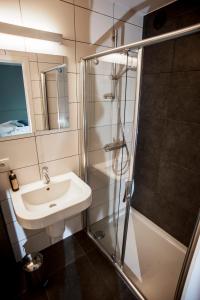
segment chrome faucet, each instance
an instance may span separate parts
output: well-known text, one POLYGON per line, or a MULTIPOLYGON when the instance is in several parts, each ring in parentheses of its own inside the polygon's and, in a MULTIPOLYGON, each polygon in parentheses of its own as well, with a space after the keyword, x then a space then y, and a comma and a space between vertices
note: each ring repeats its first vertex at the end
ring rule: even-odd
POLYGON ((45 184, 49 184, 50 182, 50 178, 48 172, 48 167, 44 166, 43 168, 42 166, 42 173, 43 181, 45 184))

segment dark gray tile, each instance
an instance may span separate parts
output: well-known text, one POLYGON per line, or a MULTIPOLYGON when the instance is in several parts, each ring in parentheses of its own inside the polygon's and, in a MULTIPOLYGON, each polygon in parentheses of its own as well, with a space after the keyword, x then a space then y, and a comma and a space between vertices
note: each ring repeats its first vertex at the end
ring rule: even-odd
POLYGON ((148 73, 160 73, 165 72, 163 73, 171 72, 172 70, 173 57, 174 49, 174 41, 172 40, 173 41, 168 41, 164 42, 154 45, 145 47, 144 51, 143 62, 143 71, 145 74, 148 73))
POLYGON ((157 180, 159 167, 159 162, 161 154, 163 136, 166 122, 165 120, 161 119, 140 118, 140 121, 138 133, 138 138, 136 155, 135 170, 135 180, 138 182, 142 182, 145 186, 153 191, 156 191, 157 180))
POLYGON ((102 279, 103 279, 104 283, 112 295, 112 299, 115 300, 136 300, 137 298, 132 294, 115 269, 110 262, 97 248, 89 253, 88 258, 92 264, 94 268, 98 273, 102 279))
POLYGON ((143 38, 149 38, 147 37, 155 36, 168 32, 178 29, 178 21, 175 14, 174 16, 173 13, 173 8, 172 10, 169 6, 159 10, 155 11, 151 13, 144 17, 144 31, 143 38))
POLYGON ((200 57, 199 53, 200 45, 200 33, 196 33, 188 36, 182 37, 176 40, 175 44, 174 57, 173 70, 176 71, 184 71, 199 70, 200 68, 200 57))
POLYGON ((187 169, 181 167, 172 163, 166 162, 162 162, 160 168, 158 183, 159 200, 162 210, 160 210, 163 219, 162 222, 163 222, 162 226, 165 230, 171 234, 184 244, 188 245, 192 234, 198 213, 199 209, 200 181, 200 177, 195 174, 187 169))
POLYGON ((163 227, 163 220, 162 218, 163 214, 161 208, 161 204, 159 200, 159 194, 154 191, 153 191, 145 186, 142 181, 138 182, 136 180, 135 187, 135 191, 133 196, 131 205, 141 213, 144 215, 159 226, 163 227))
POLYGON ((172 73, 171 78, 171 82, 169 90, 167 97, 168 101, 167 108, 167 117, 174 120, 192 122, 200 123, 200 96, 199 98, 200 92, 200 71, 191 71, 189 72, 176 72, 172 73))
POLYGON ((44 256, 44 264, 43 262, 44 273, 47 278, 53 273, 73 262, 78 258, 84 255, 85 255, 85 253, 81 247, 76 239, 72 236, 69 237, 49 247, 42 251, 42 253, 44 256))
POLYGON ((34 291, 30 291, 22 295, 17 299, 15 300, 49 300, 49 299, 46 293, 45 289, 38 289, 34 291))
POLYGON ((199 23, 200 9, 200 5, 199 1, 176 1, 158 10, 154 11, 150 13, 144 17, 144 33, 143 38, 154 36, 183 28, 189 26, 199 23), (160 28, 155 28, 155 18, 159 15, 165 20, 160 28))
POLYGON ((84 230, 83 230, 81 231, 80 231, 74 234, 74 238, 76 239, 83 250, 86 254, 90 252, 92 250, 96 249, 96 246, 95 245, 84 230))
POLYGON ((112 293, 110 293, 103 281, 101 276, 96 271, 93 267, 91 263, 86 256, 84 256, 79 258, 73 263, 69 265, 55 274, 49 279, 49 283, 47 287, 47 291, 48 299, 51 300, 59 299, 60 300, 65 299, 72 300, 76 299, 77 300, 101 300, 103 299, 108 300, 112 299, 112 293))
POLYGON ((166 120, 164 119, 155 118, 153 119, 149 118, 145 118, 144 119, 142 115, 140 115, 138 133, 138 151, 141 150, 145 151, 147 156, 148 155, 152 158, 154 155, 157 159, 157 156, 160 152, 161 146, 162 146, 162 142, 163 134, 166 122, 166 120))
POLYGON ((166 117, 167 111, 167 97, 169 93, 170 74, 166 73, 161 73, 163 74, 144 74, 143 76, 141 92, 140 105, 140 112, 144 118, 149 118, 147 117, 156 118, 162 118, 166 117))
POLYGON ((162 147, 162 160, 169 162, 174 163, 182 167, 192 170, 197 178, 200 174, 200 126, 199 124, 178 122, 169 120, 171 121, 167 121, 162 147))

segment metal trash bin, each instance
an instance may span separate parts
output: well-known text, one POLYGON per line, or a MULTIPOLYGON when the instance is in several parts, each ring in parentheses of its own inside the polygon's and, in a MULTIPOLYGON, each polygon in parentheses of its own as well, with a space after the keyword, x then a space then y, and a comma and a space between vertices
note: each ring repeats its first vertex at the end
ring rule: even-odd
POLYGON ((40 253, 34 253, 36 252, 28 254, 22 259, 22 263, 23 269, 26 273, 28 284, 28 288, 33 289, 41 287, 44 287, 47 282, 48 281, 44 279, 44 274, 42 264, 43 266, 43 255, 40 253))

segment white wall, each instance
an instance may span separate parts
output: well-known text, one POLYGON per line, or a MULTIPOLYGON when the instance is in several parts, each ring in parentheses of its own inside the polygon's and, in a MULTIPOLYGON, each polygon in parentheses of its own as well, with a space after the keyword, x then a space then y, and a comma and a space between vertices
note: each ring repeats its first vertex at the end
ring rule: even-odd
MULTIPOLYGON (((7 38, 0 38, 0 49, 5 49, 7 47, 11 50, 27 51, 67 56, 67 62, 71 85, 70 96, 75 108, 70 113, 73 120, 73 127, 65 131, 56 133, 50 132, 37 136, 33 134, 25 137, 4 141, 0 141, 0 158, 10 157, 10 167, 16 172, 20 185, 25 184, 40 179, 40 169, 44 164, 48 166, 50 171, 51 176, 66 172, 72 170, 79 174, 79 147, 78 143, 79 129, 78 111, 80 99, 79 94, 79 65, 80 57, 99 51, 106 49, 113 46, 112 35, 112 29, 113 23, 120 33, 124 29, 124 37, 117 44, 128 43, 141 39, 143 17, 140 12, 145 13, 166 1, 161 0, 155 1, 128 0, 124 1, 114 0, 65 0, 42 0, 38 1, 34 0, 0 0, 0 22, 4 22, 59 33, 63 35, 63 45, 38 44, 34 44, 27 39, 16 39, 15 44, 7 38)), ((44 231, 24 231, 16 220, 10 201, 10 196, 7 190, 9 188, 8 173, 0 172, 0 199, 11 242, 15 253, 17 261, 25 254, 24 245, 27 251, 37 251, 49 246, 49 240, 44 231)), ((37 56, 36 61, 33 58, 31 66, 35 82, 32 85, 32 93, 35 99, 34 107, 36 111, 39 107, 36 102, 41 97, 41 88, 37 76, 34 72, 37 63, 46 63, 46 56, 40 55, 41 61, 37 56)), ((66 229, 63 238, 81 229, 81 216, 76 216, 66 222, 66 229)), ((1 50, 0 54, 6 54, 1 50)))

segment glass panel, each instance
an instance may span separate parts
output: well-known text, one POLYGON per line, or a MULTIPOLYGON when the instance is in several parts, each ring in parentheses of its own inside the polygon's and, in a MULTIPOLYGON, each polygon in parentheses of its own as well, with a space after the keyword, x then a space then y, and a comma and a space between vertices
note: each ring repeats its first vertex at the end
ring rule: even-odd
POLYGON ((88 89, 87 92, 88 127, 87 131, 88 141, 88 149, 87 153, 88 161, 88 180, 93 190, 93 200, 92 205, 89 210, 89 226, 91 233, 104 249, 118 261, 120 261, 123 237, 126 202, 123 202, 125 191, 125 181, 130 177, 130 161, 132 154, 132 138, 135 100, 137 67, 137 51, 128 54, 124 53, 108 55, 95 60, 87 62, 87 76, 86 81, 88 89))

